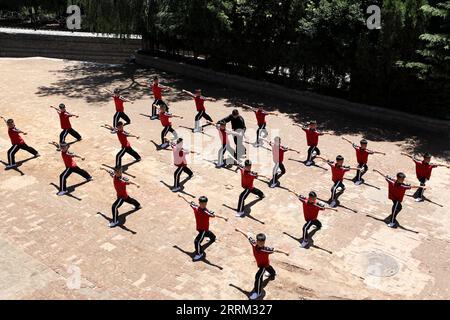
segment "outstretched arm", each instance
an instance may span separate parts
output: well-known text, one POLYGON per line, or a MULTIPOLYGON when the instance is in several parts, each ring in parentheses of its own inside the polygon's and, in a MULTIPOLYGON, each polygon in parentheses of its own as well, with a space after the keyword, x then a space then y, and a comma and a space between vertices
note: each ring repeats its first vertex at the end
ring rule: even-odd
POLYGON ((106 172, 112 176, 114 173, 112 170, 108 170, 102 167, 100 167, 100 170, 102 170, 106 172))
POLYGON ((284 251, 279 249, 274 249, 274 251, 272 252, 277 253, 281 253, 287 255, 285 256, 289 256, 289 252, 284 251))
POLYGON ((116 129, 115 128, 107 124, 105 124, 103 125, 99 126, 101 127, 112 131, 116 129))
POLYGON ((401 154, 413 160, 417 159, 416 158, 415 155, 411 155, 404 152, 401 152, 401 154))
POLYGON ((248 237, 247 233, 246 233, 240 229, 239 228, 235 228, 235 231, 241 234, 247 238, 248 238, 248 237))
POLYGON ((387 175, 376 169, 371 170, 377 173, 386 178, 387 176, 387 175))
POLYGON ((344 137, 340 137, 343 138, 341 139, 353 145, 354 143, 350 140, 344 137))
POLYGON ((193 204, 193 201, 190 201, 183 196, 184 195, 178 194, 178 197, 184 200, 184 201, 190 205, 193 204))
POLYGON ((336 211, 337 213, 338 209, 336 208, 328 207, 324 207, 324 210, 329 210, 336 211))
POLYGON ((86 158, 76 155, 77 154, 72 154, 73 157, 81 159, 83 162, 85 159, 86 158))
POLYGON ((192 97, 192 98, 196 97, 194 96, 196 95, 191 92, 183 89, 182 92, 183 93, 192 97))
POLYGON ((386 155, 386 153, 373 150, 368 150, 374 154, 377 154, 386 155))

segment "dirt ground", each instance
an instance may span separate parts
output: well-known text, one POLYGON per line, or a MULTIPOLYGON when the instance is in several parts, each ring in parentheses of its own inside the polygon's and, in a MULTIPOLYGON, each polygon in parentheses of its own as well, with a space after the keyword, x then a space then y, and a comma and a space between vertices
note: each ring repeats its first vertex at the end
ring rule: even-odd
MULTIPOLYGON (((319 216, 324 228, 314 235, 314 247, 301 249, 298 241, 304 221, 300 203, 286 188, 306 194, 314 189, 322 200, 328 199, 331 186, 330 171, 319 167, 304 167, 306 144, 304 133, 292 123, 314 119, 318 120, 320 128, 336 134, 322 137, 319 146, 324 156, 330 158, 342 153, 348 164, 355 165, 355 155, 351 146, 342 140, 341 135, 357 142, 363 137, 369 139, 369 148, 385 152, 387 156, 375 155, 369 159, 369 166, 391 174, 404 170, 409 182, 416 184, 413 161, 399 154, 404 151, 421 153, 428 150, 435 155, 434 162, 449 163, 450 155, 449 137, 420 132, 403 124, 376 123, 339 113, 313 109, 204 83, 155 70, 140 69, 135 66, 100 65, 44 58, 0 59, 0 114, 15 119, 17 127, 27 132, 26 142, 38 149, 42 157, 24 162, 18 170, 0 171, 0 299, 247 299, 257 269, 248 241, 234 231, 235 226, 253 233, 267 233, 267 244, 290 252, 290 257, 275 253, 270 259, 279 276, 265 287, 265 299, 450 299, 450 218, 448 207, 450 200, 450 169, 435 168, 426 195, 429 201, 418 203, 406 195, 399 218, 402 228, 390 229, 382 221, 390 212, 386 181, 371 171, 365 175, 366 184, 357 186, 346 179, 347 190, 340 198, 342 206, 338 212, 327 211, 319 216), (248 197, 247 217, 235 218, 234 212, 241 189, 239 173, 214 167, 218 145, 217 131, 209 127, 204 134, 193 134, 180 126, 192 127, 195 108, 192 100, 180 94, 181 88, 192 90, 202 86, 205 95, 217 98, 217 102, 206 102, 208 112, 215 121, 230 113, 235 101, 263 105, 280 115, 267 118, 271 136, 280 135, 285 145, 301 150, 301 154, 287 153, 285 162, 287 173, 281 180, 281 188, 271 189, 261 180, 254 184, 266 194, 266 198, 257 202, 254 195, 248 197), (171 111, 184 117, 173 121, 175 129, 184 137, 191 149, 202 152, 201 156, 193 156, 187 161, 196 175, 183 186, 187 194, 208 196, 210 209, 230 218, 228 222, 218 219, 211 221, 211 228, 219 240, 208 248, 206 261, 192 262, 193 240, 196 235, 193 211, 165 185, 172 185, 174 168, 170 151, 157 151, 151 140, 160 141, 161 124, 141 115, 149 113, 152 99, 147 88, 138 84, 155 74, 161 75, 161 82, 174 88, 168 95, 171 111), (110 177, 99 169, 102 164, 114 166, 114 157, 119 148, 117 137, 99 126, 105 123, 111 124, 114 108, 112 100, 101 89, 126 88, 135 103, 124 105, 133 122, 126 130, 141 136, 139 140, 129 139, 144 161, 129 166, 126 174, 133 175, 142 188, 129 187, 129 194, 142 203, 143 209, 130 214, 131 207, 125 204, 121 209, 123 226, 112 229, 107 228, 115 195, 110 177), (71 150, 87 158, 77 163, 93 175, 95 181, 79 185, 84 179, 74 174, 68 179, 68 186, 76 186, 69 196, 57 197, 56 188, 63 165, 60 155, 48 142, 57 141, 60 131, 58 115, 49 106, 65 102, 68 110, 81 116, 71 122, 84 139, 72 145, 71 150)), ((266 175, 271 175, 271 154, 267 149, 247 146, 256 171, 266 175)), ((247 123, 249 140, 254 141, 256 122, 252 112, 241 110, 247 123)), ((5 161, 10 142, 4 125, 0 137, 0 160, 5 161)), ((24 150, 17 154, 18 162, 30 157, 24 150)), ((134 159, 124 156, 125 165, 134 159)))

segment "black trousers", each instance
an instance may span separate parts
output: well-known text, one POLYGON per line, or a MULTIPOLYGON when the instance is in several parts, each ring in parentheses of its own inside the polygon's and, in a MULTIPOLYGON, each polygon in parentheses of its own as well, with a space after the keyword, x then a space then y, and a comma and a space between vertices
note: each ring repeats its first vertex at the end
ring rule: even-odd
POLYGON ((254 285, 253 292, 255 292, 259 295, 261 294, 262 290, 263 280, 264 274, 266 271, 269 272, 272 277, 274 277, 276 276, 276 272, 273 267, 269 265, 270 266, 264 267, 260 267, 255 276, 255 280, 254 285))
POLYGON ((67 178, 73 173, 75 173, 81 176, 86 179, 90 179, 91 177, 91 175, 86 171, 82 169, 77 166, 77 167, 70 168, 66 168, 60 175, 60 191, 67 191, 67 184, 66 186, 67 178))
POLYGON ((307 161, 313 161, 315 157, 315 155, 313 158, 313 153, 316 152, 316 156, 321 154, 319 148, 316 146, 310 146, 307 152, 307 161))
POLYGON ((427 179, 425 178, 420 178, 418 179, 420 183, 420 185, 421 187, 417 189, 416 193, 414 194, 419 198, 423 198, 424 190, 426 189, 422 188, 426 185, 427 179))
POLYGON ((127 125, 131 123, 131 121, 129 117, 123 112, 116 112, 113 118, 113 127, 117 127, 117 124, 121 118, 122 119, 125 120, 125 125, 127 125))
POLYGON ((180 177, 182 172, 184 172, 190 176, 194 175, 193 174, 193 172, 186 166, 178 166, 174 173, 174 188, 176 188, 180 186, 180 177))
POLYGON ((31 147, 26 144, 16 144, 11 146, 7 153, 8 159, 8 164, 11 165, 15 164, 15 154, 21 149, 26 151, 36 156, 38 153, 35 149, 31 147))
POLYGON ((137 209, 139 206, 140 208, 140 203, 136 200, 134 198, 128 197, 126 198, 117 198, 117 200, 113 203, 112 208, 112 219, 115 224, 118 220, 118 210, 122 205, 124 202, 128 203, 132 205, 137 209))
POLYGON ((212 118, 204 111, 206 110, 202 110, 200 111, 199 111, 195 117, 195 121, 198 121, 202 118, 206 118, 205 119, 211 122, 213 122, 212 118))
POLYGON ((122 147, 122 148, 116 155, 116 168, 117 166, 121 167, 122 165, 122 157, 127 153, 132 156, 137 160, 140 160, 141 158, 140 156, 133 148, 129 147, 122 147))
POLYGON ((320 221, 316 219, 315 220, 311 220, 306 222, 303 227, 302 229, 303 231, 303 239, 304 241, 308 241, 309 239, 309 232, 308 234, 309 229, 313 226, 316 226, 317 229, 321 229, 322 225, 320 221))
POLYGON ((336 181, 331 189, 331 200, 337 200, 338 197, 344 192, 345 188, 345 186, 342 181, 336 181), (338 194, 337 190, 340 186, 342 189, 338 194))
POLYGON ((157 111, 157 106, 162 107, 160 106, 165 106, 167 108, 166 111, 168 111, 168 106, 167 105, 163 100, 155 99, 152 105, 152 116, 158 116, 157 111))
POLYGON ((268 134, 268 133, 266 129, 266 123, 260 125, 258 125, 258 128, 256 134, 256 142, 259 143, 261 137, 261 133, 264 133, 264 137, 262 138, 266 138, 268 134))
POLYGON ((218 163, 219 165, 223 164, 223 159, 226 151, 227 151, 232 155, 234 155, 235 151, 229 144, 223 144, 221 148, 219 149, 218 154, 218 163))
POLYGON ((393 204, 392 206, 391 213, 385 220, 390 222, 395 224, 397 216, 402 209, 402 205, 401 202, 394 200, 392 200, 393 204))
POLYGON ((60 143, 65 142, 65 140, 68 134, 72 135, 75 139, 80 140, 81 140, 81 135, 76 131, 72 128, 68 129, 64 129, 60 134, 60 143))
MULTIPOLYGON (((234 155, 236 159, 241 159, 239 158, 246 154, 246 149, 243 143, 243 136, 235 136, 237 135, 233 136, 233 140, 235 144, 236 148, 235 149, 235 153, 234 155)), ((237 131, 242 131, 242 129, 237 129, 237 131)), ((245 133, 245 130, 244 131, 245 133)))
POLYGON ((254 188, 251 190, 246 188, 240 195, 239 198, 237 210, 238 212, 242 212, 244 208, 244 203, 246 199, 250 193, 254 194, 261 198, 264 196, 263 192, 260 190, 256 188, 254 188))
POLYGON ((164 139, 168 132, 170 132, 175 136, 177 135, 176 131, 171 127, 173 126, 165 126, 162 131, 161 134, 161 140, 163 145, 165 143, 164 139))
POLYGON ((195 251, 196 254, 199 255, 203 253, 201 243, 205 237, 210 239, 210 243, 214 242, 216 240, 216 236, 211 231, 207 230, 200 230, 198 234, 194 241, 195 251))
POLYGON ((358 169, 355 177, 354 178, 355 181, 360 181, 362 180, 362 176, 368 171, 368 167, 367 164, 363 163, 359 163, 357 167, 358 169))
POLYGON ((281 162, 277 163, 275 163, 273 170, 272 178, 271 183, 273 184, 278 182, 279 178, 285 174, 286 172, 284 164, 281 162), (278 173, 278 169, 282 170, 281 171, 281 173, 278 173))

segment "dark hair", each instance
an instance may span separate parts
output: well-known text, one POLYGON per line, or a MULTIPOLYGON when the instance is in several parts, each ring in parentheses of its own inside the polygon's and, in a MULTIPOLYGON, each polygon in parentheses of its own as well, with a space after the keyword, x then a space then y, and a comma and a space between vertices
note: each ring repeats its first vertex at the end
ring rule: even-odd
POLYGON ((61 109, 65 108, 65 104, 64 103, 60 103, 62 104, 59 104, 59 108, 61 109))
POLYGON ((64 147, 69 146, 69 144, 65 142, 61 142, 60 145, 60 147, 64 147))
POLYGON ((199 89, 195 89, 195 92, 201 92, 203 90, 199 89))
POLYGON ((177 143, 179 143, 183 142, 183 137, 182 139, 181 137, 177 139, 177 143))
POLYGON ((200 203, 204 203, 208 202, 208 198, 205 196, 201 196, 200 198, 199 196, 199 201, 200 203))
POLYGON ((113 168, 115 169, 113 170, 118 171, 122 171, 122 167, 121 166, 117 166, 113 168))
POLYGON ((336 158, 336 161, 339 161, 344 160, 344 157, 340 155, 339 154, 336 158))
POLYGON ((8 119, 7 122, 9 124, 14 123, 14 120, 12 119, 8 119))
POLYGON ((232 112, 232 115, 239 115, 239 111, 236 109, 235 108, 232 112))
POLYGON ((311 122, 310 120, 308 124, 317 124, 317 121, 315 120, 311 120, 311 122))
POLYGON ((309 192, 309 197, 317 198, 317 194, 313 191, 309 192))
POLYGON ((252 164, 252 162, 251 161, 247 159, 246 161, 245 159, 244 165, 247 166, 251 166, 252 164))
POLYGON ((226 124, 225 121, 221 120, 217 122, 219 125, 225 125, 226 124))
POLYGON ((123 122, 122 121, 118 121, 117 124, 117 126, 122 126, 123 124, 123 122))
POLYGON ((364 144, 364 145, 368 144, 368 141, 366 139, 362 139, 360 142, 360 144, 364 144))
POLYGON ((153 79, 154 80, 158 80, 158 76, 154 76, 153 79))
POLYGON ((114 93, 116 93, 116 94, 120 92, 120 91, 117 87, 115 90, 114 88, 114 93))
POLYGON ((402 179, 406 178, 406 176, 403 172, 399 172, 398 174, 397 172, 397 176, 396 174, 397 178, 404 178, 402 179))
POLYGON ((422 156, 425 158, 431 158, 432 157, 431 154, 427 152, 428 153, 426 153, 422 156))
POLYGON ((257 233, 256 239, 259 241, 265 241, 266 239, 266 238, 265 234, 261 233, 259 233, 258 235, 257 233))

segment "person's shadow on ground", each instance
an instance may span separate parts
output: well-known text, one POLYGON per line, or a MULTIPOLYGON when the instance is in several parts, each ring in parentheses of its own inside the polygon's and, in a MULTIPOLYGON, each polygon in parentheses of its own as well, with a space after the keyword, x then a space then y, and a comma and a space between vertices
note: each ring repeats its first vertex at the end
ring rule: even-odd
MULTIPOLYGON (((209 242, 203 245, 202 246, 202 250, 204 253, 204 257, 198 261, 201 261, 208 265, 212 266, 219 269, 219 270, 223 270, 223 267, 222 267, 211 262, 207 259, 206 258, 206 252, 204 252, 211 244, 212 246, 212 242, 209 242)), ((193 262, 198 262, 196 261, 194 261, 195 252, 190 252, 183 249, 176 245, 174 245, 173 248, 174 248, 185 254, 189 256, 193 262)))

